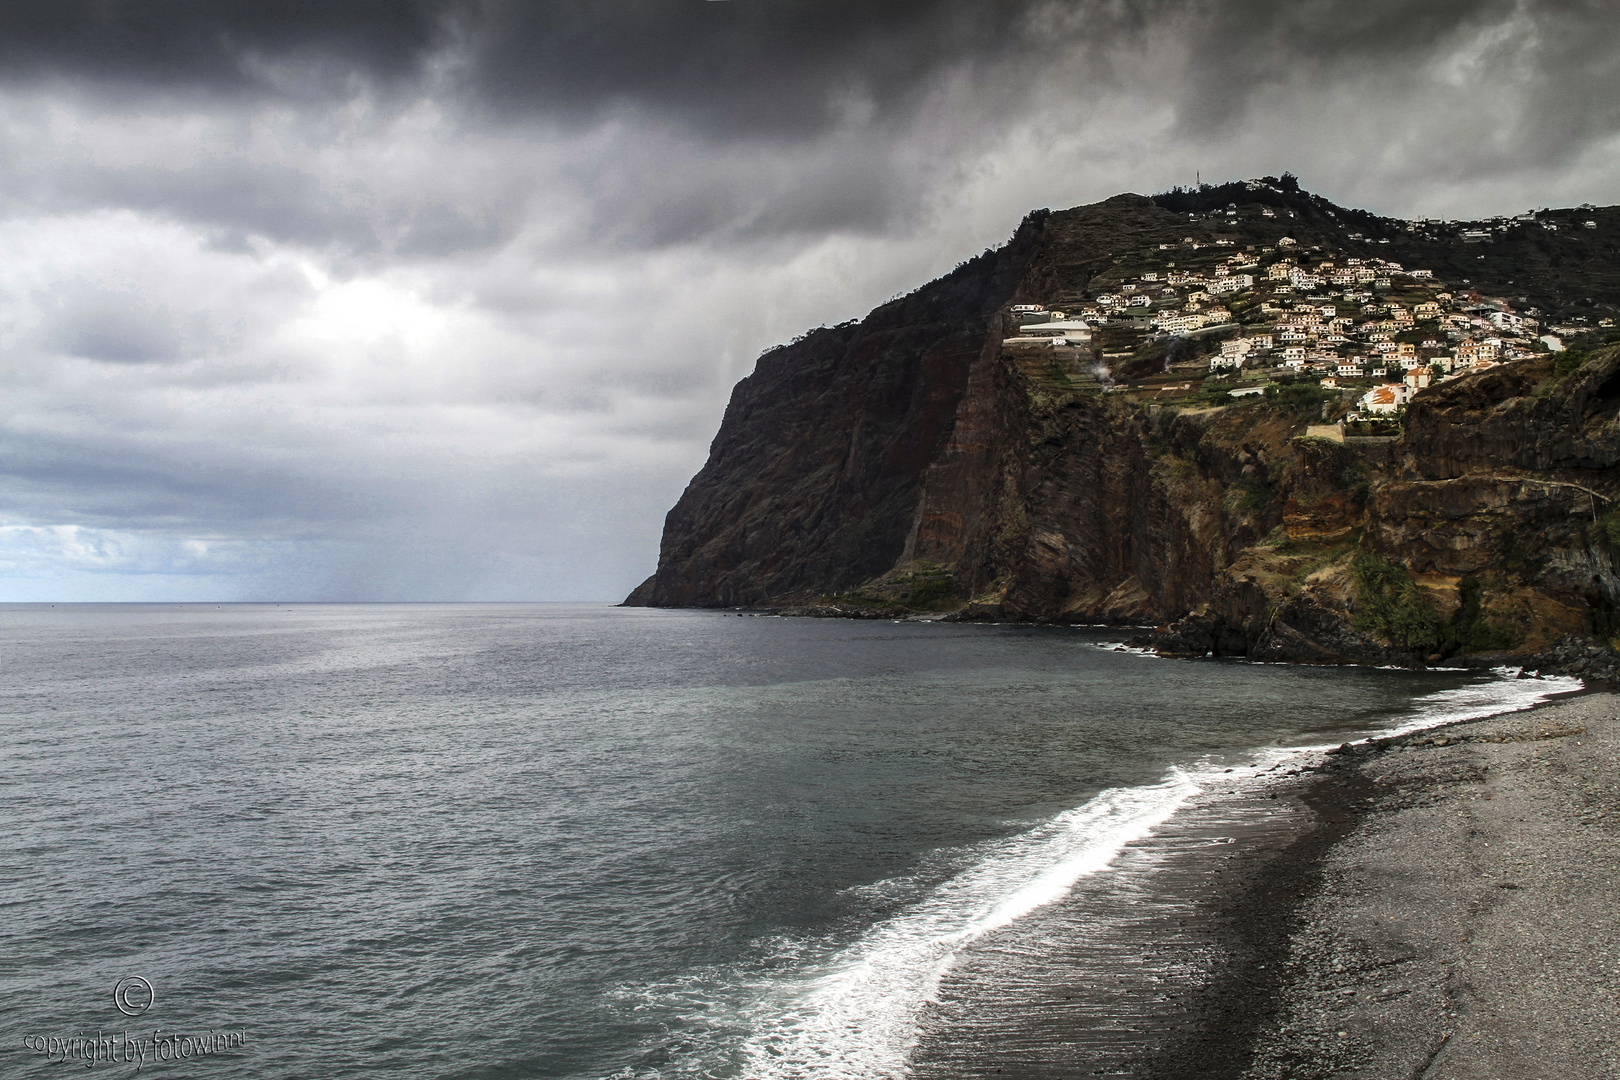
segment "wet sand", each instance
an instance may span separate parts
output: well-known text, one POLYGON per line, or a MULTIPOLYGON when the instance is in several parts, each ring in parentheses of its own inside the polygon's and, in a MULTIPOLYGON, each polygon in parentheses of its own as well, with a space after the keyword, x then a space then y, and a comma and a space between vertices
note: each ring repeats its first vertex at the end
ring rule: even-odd
POLYGON ((1082 882, 1071 900, 1021 921, 966 959, 944 979, 912 1064, 920 1078, 1137 1076, 1143 1080, 1311 1080, 1333 1076, 1441 1080, 1582 1080, 1620 1076, 1620 697, 1605 693, 1574 696, 1536 709, 1441 728, 1334 753, 1297 775, 1268 775, 1210 792, 1192 812, 1122 853, 1115 873, 1082 882))

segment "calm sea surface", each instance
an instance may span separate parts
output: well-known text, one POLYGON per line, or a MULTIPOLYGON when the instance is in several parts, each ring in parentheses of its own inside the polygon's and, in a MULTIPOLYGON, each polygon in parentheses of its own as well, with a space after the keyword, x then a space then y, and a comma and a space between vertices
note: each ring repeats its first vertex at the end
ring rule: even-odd
POLYGON ((1121 845, 1165 820, 1209 772, 1273 748, 1328 743, 1430 717, 1525 702, 1546 688, 1473 675, 1162 661, 1106 648, 1106 631, 802 620, 580 606, 76 606, 0 605, 0 994, 0 1076, 62 1076, 67 1066, 141 1075, 204 1077, 858 1077, 902 1074, 920 1010, 947 963, 1106 867, 1121 845))

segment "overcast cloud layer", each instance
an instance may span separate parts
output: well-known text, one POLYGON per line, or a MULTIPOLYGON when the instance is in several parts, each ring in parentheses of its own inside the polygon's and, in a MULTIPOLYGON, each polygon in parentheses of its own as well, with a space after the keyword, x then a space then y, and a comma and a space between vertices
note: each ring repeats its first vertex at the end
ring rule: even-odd
POLYGON ((1398 216, 1481 216, 1547 205, 1620 202, 1620 21, 1611 2, 1245 0, 1176 2, 658 0, 453 3, 353 0, 314 4, 12 0, 0 16, 0 599, 618 599, 653 568, 663 516, 705 456, 731 387, 764 349, 812 326, 851 318, 1005 238, 1025 212, 1183 184, 1289 172, 1335 201, 1398 216))

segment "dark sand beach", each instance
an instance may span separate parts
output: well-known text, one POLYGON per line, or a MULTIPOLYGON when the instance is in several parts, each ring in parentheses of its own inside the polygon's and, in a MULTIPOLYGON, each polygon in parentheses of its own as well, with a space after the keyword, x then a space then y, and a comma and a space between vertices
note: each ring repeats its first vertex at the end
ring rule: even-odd
POLYGON ((914 1075, 941 1078, 1127 1076, 1153 1080, 1304 1080, 1349 1076, 1393 1080, 1596 1080, 1620 1075, 1620 695, 1584 692, 1532 709, 1342 748, 1308 763, 1211 786, 1198 806, 1122 852, 1114 872, 1081 882, 1071 899, 1017 923, 953 970, 942 984, 913 1061, 914 1075))
POLYGON ((1225 966, 1198 994, 1189 1028, 1131 1071, 1148 1076, 1306 1079, 1345 1076, 1434 1080, 1457 1078, 1593 1080, 1620 1076, 1620 764, 1620 695, 1590 692, 1531 710, 1441 728, 1333 753, 1293 796, 1311 809, 1315 821, 1279 851, 1251 853, 1242 884, 1203 902, 1227 944, 1225 966))

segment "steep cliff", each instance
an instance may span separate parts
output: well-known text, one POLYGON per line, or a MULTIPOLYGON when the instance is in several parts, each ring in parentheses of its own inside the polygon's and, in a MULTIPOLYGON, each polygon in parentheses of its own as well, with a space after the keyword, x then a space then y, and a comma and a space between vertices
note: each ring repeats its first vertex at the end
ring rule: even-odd
POLYGON ((1030 214, 1006 246, 978 257, 916 292, 878 308, 860 323, 819 330, 762 356, 754 373, 737 384, 707 462, 667 517, 658 570, 626 602, 654 606, 725 606, 769 603, 841 591, 891 569, 912 549, 924 477, 939 454, 960 452, 960 438, 983 409, 996 410, 988 395, 1000 357, 1001 314, 1010 303, 1037 297, 1032 291, 1056 276, 1086 276, 1090 264, 1149 238, 1177 236, 1178 218, 1139 196, 1123 196, 1078 211, 1030 214))
MULTIPOLYGON (((949 612, 949 618, 1159 624, 1161 649, 1335 662, 1543 647, 1564 635, 1620 631, 1619 519, 1609 509, 1620 488, 1620 350, 1601 348, 1578 364, 1546 354, 1437 384, 1415 396, 1395 437, 1328 440, 1305 431, 1346 411, 1339 393, 1284 379, 1241 402, 1183 383, 1160 405, 1152 388, 1124 383, 1151 374, 1164 386, 1186 340, 1101 325, 1089 350, 1018 348, 1016 304, 1078 307, 1173 247, 1311 242, 1369 248, 1387 223, 1306 194, 1260 192, 1283 210, 1235 223, 1217 209, 1201 214, 1137 196, 1026 218, 1009 243, 856 323, 817 331, 767 354, 736 388, 708 460, 668 517, 657 571, 626 602, 658 606, 791 606, 828 613, 949 612)), ((1607 268, 1574 272, 1604 305, 1620 302, 1620 284, 1604 293, 1607 268)))

